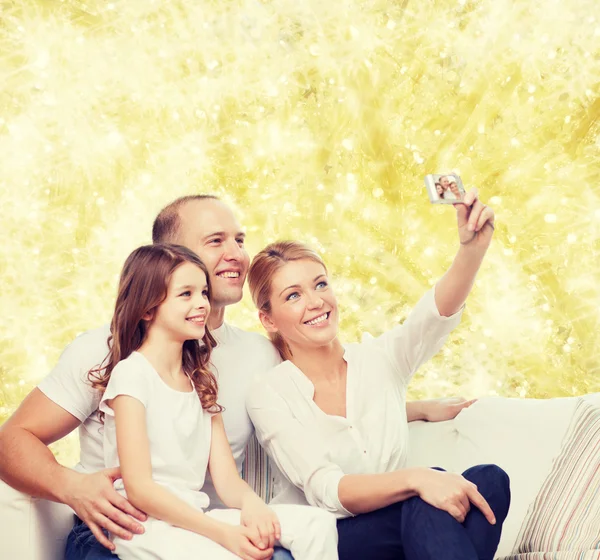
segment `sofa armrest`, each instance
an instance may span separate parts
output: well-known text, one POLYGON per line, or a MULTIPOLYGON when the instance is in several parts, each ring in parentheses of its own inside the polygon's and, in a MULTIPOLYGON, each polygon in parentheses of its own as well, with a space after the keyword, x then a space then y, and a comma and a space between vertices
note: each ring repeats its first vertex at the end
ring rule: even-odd
POLYGON ((73 512, 68 506, 45 500, 33 498, 14 489, 0 480, 0 526, 2 533, 2 557, 23 560, 63 560, 66 540, 68 534, 73 525, 73 512))

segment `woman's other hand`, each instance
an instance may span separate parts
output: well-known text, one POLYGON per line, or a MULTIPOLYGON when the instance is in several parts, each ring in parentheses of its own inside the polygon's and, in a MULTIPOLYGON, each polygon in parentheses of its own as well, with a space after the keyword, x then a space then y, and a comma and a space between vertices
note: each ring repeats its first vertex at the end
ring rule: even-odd
POLYGON ((467 400, 461 397, 449 397, 451 398, 432 399, 434 400, 423 401, 422 405, 423 411, 423 420, 430 422, 440 422, 452 420, 463 410, 469 407, 477 401, 476 399, 467 400))
POLYGON ((496 520, 492 510, 486 500, 478 491, 476 485, 467 480, 462 475, 426 468, 421 468, 416 470, 414 489, 422 500, 435 507, 447 512, 462 524, 470 510, 472 504, 477 507, 491 524, 495 524, 496 520))

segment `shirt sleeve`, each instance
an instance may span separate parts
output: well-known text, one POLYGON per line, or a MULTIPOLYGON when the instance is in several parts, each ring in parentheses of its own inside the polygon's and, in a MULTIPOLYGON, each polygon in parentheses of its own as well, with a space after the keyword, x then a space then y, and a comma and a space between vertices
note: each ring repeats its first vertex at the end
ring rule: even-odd
POLYGON ((454 315, 447 317, 441 316, 435 302, 435 286, 423 296, 412 310, 404 322, 378 337, 374 338, 367 334, 363 338, 363 343, 376 345, 384 351, 392 362, 401 380, 406 384, 420 366, 438 353, 446 341, 449 334, 461 321, 464 306, 454 315))
POLYGON ((340 519, 354 515, 344 508, 339 499, 338 492, 339 482, 345 474, 339 466, 328 459, 325 444, 319 434, 302 425, 294 416, 284 398, 263 378, 257 378, 249 391, 246 403, 249 415, 255 427, 257 439, 285 477, 293 484, 303 491, 309 504, 331 512, 340 519))
POLYGON ((39 383, 38 389, 50 399, 79 420, 83 422, 97 410, 100 398, 99 392, 93 388, 88 378, 88 372, 102 363, 108 352, 107 338, 109 334, 108 330, 86 332, 74 339, 65 349, 61 355, 57 364, 46 378, 39 383))
POLYGON ((106 403, 120 395, 124 395, 132 397, 139 401, 146 407, 148 406, 149 382, 148 373, 142 365, 132 360, 128 359, 120 362, 116 365, 112 372, 106 389, 102 397, 100 405, 100 411, 110 416, 114 416, 114 411, 106 403))

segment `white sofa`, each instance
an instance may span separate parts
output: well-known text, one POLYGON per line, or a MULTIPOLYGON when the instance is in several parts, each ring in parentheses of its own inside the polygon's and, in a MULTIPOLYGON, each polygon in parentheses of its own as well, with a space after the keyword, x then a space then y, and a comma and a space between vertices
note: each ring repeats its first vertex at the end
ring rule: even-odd
MULTIPOLYGON (((565 398, 545 400, 493 398, 483 398, 462 413, 453 421, 441 423, 414 422, 410 426, 411 445, 408 466, 440 466, 454 472, 461 472, 473 464, 494 463, 502 467, 511 477, 512 502, 497 555, 499 559, 513 551, 522 524, 529 509, 548 474, 559 451, 579 398, 565 398)), ((23 560, 62 560, 66 536, 72 524, 72 511, 66 506, 28 497, 0 482, 0 521, 2 558, 23 560)), ((587 401, 600 407, 600 393, 582 397, 587 401)), ((599 502, 594 507, 600 508, 599 502)))

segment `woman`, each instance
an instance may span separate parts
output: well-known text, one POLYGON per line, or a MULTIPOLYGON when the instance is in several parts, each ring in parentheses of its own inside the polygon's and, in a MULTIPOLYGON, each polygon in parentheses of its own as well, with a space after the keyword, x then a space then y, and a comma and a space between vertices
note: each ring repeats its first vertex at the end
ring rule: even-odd
POLYGON ((441 184, 442 183, 436 182, 435 185, 436 192, 438 196, 439 199, 444 199, 444 190, 441 184))
POLYGON ((340 560, 366 559, 447 560, 492 560, 500 538, 502 524, 508 512, 510 496, 508 476, 495 465, 477 466, 459 475, 426 468, 405 468, 408 438, 405 403, 407 383, 419 366, 438 352, 451 330, 459 324, 463 306, 493 236, 494 211, 478 200, 475 188, 456 206, 460 247, 451 267, 434 288, 426 293, 404 323, 377 338, 343 346, 337 338, 338 306, 323 263, 316 253, 296 242, 273 243, 257 255, 249 271, 249 285, 262 322, 285 361, 256 381, 248 396, 247 407, 260 441, 286 478, 275 502, 308 503, 333 512, 338 518, 340 560))

